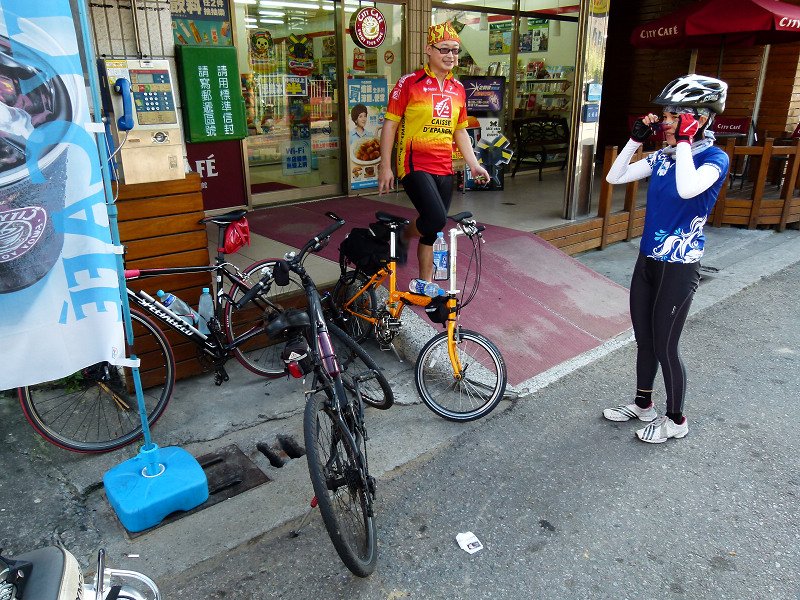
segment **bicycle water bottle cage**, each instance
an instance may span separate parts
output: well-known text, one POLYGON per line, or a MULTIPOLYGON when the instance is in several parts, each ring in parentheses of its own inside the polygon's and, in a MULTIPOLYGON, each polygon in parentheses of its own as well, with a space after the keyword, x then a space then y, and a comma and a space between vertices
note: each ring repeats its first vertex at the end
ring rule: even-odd
POLYGON ((268 324, 265 330, 269 337, 277 337, 284 334, 289 331, 294 330, 302 330, 310 326, 310 320, 307 313, 303 310, 299 309, 289 309, 281 313, 268 324))

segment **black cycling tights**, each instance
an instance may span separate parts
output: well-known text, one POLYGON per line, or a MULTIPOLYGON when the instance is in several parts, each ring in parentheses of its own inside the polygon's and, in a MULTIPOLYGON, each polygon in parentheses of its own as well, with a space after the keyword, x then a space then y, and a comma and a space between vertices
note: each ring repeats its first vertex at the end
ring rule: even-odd
POLYGON ((699 263, 671 263, 648 258, 640 253, 632 277, 630 292, 630 310, 637 346, 637 389, 648 390, 652 389, 659 364, 662 369, 666 391, 668 413, 682 413, 686 383, 686 371, 679 354, 679 341, 694 294, 699 284, 699 263))
POLYGON ((413 171, 402 178, 403 187, 419 214, 416 224, 417 228, 421 235, 420 243, 430 246, 434 244, 438 232, 443 230, 446 224, 447 213, 451 203, 453 179, 453 175, 434 175, 420 171, 413 171))

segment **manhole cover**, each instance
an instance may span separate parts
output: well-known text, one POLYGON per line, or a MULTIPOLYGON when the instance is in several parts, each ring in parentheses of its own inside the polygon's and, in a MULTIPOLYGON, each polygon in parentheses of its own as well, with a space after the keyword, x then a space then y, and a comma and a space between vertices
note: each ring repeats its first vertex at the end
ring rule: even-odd
POLYGON ((135 538, 161 526, 178 520, 214 505, 271 480, 234 444, 197 458, 207 477, 209 489, 209 497, 207 501, 192 510, 173 513, 169 515, 154 527, 140 532, 128 532, 129 539, 135 538))

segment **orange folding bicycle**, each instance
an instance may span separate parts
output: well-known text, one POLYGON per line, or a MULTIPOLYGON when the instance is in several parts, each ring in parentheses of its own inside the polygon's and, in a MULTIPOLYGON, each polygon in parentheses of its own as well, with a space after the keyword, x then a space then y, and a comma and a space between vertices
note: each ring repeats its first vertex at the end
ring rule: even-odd
POLYGON ((480 281, 482 232, 485 228, 476 224, 469 211, 447 217, 457 224, 449 232, 449 288, 444 295, 436 298, 397 289, 397 232, 409 222, 405 219, 380 211, 375 216, 389 231, 389 260, 374 273, 366 272, 359 268, 344 268, 332 294, 332 301, 338 322, 355 340, 362 341, 372 335, 384 350, 393 349, 393 341, 401 328, 401 316, 406 304, 422 306, 434 322, 443 324, 445 330, 432 337, 420 351, 415 368, 415 381, 418 392, 427 406, 445 419, 456 421, 471 421, 489 414, 504 396, 507 380, 506 367, 500 352, 492 342, 477 332, 461 328, 459 321, 460 311, 474 298, 480 281), (473 245, 467 277, 473 284, 466 298, 456 285, 457 237, 466 235, 473 245), (385 301, 379 302, 376 289, 388 281, 388 292, 385 301), (469 273, 474 262, 475 276, 470 278, 469 273))

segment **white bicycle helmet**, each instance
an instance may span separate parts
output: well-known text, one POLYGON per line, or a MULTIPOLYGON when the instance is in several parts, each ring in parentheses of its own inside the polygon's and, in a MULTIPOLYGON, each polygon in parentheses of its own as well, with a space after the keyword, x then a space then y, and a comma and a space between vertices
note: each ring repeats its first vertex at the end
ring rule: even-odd
POLYGON ((708 109, 717 115, 724 111, 728 85, 724 81, 703 75, 689 74, 680 77, 669 83, 652 102, 658 105, 697 109, 708 109))

